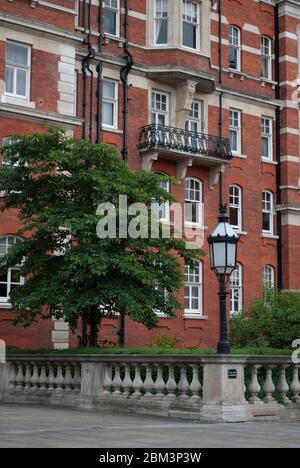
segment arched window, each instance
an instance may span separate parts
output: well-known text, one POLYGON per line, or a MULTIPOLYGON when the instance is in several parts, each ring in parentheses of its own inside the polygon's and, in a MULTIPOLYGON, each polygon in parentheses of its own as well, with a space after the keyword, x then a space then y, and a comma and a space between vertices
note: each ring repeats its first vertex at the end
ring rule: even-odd
POLYGON ((266 36, 262 36, 261 39, 261 56, 262 64, 261 77, 270 80, 272 79, 272 44, 271 39, 266 36))
POLYGON ((262 229, 264 234, 266 234, 273 235, 274 229, 274 212, 273 193, 269 191, 263 191, 262 196, 262 229))
POLYGON ((265 265, 263 271, 263 279, 264 287, 268 289, 273 289, 275 286, 275 268, 270 265, 265 265))
POLYGON ((230 223, 233 228, 236 229, 240 231, 242 230, 242 190, 239 186, 235 185, 234 185, 230 187, 230 223))
POLYGON ((237 267, 232 274, 230 278, 230 311, 231 315, 239 314, 241 312, 243 305, 243 268, 241 264, 237 264, 237 267))
MULTIPOLYGON (((0 304, 9 304, 11 291, 16 288, 21 286, 24 282, 24 278, 20 274, 20 265, 16 265, 15 267, 9 269, 4 273, 0 275, 0 304)), ((21 241, 20 239, 11 235, 7 235, 9 236, 0 237, 0 256, 6 255, 10 247, 21 241)))
POLYGON ((193 226, 203 226, 203 221, 202 208, 203 210, 202 201, 202 182, 197 179, 193 178, 187 178, 185 181, 185 224, 193 226))
POLYGON ((234 26, 230 26, 229 29, 229 68, 231 69, 240 71, 241 69, 241 35, 240 30, 238 27, 234 26))
POLYGON ((191 317, 195 316, 198 317, 203 315, 203 265, 201 261, 197 261, 193 269, 188 265, 185 266, 185 317, 191 317))

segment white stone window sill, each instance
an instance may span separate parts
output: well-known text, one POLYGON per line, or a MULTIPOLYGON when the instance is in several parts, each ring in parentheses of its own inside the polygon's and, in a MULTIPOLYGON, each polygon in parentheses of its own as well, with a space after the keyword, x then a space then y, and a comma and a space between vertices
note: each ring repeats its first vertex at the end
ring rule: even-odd
POLYGON ((280 237, 276 235, 266 233, 262 233, 261 237, 264 238, 268 239, 279 240, 280 237))
POLYGON ((123 131, 115 128, 103 126, 102 129, 105 132, 107 132, 119 134, 123 134, 123 131))
POLYGON ((2 95, 1 98, 1 103, 17 105, 18 106, 31 108, 35 108, 35 102, 27 101, 29 100, 14 97, 6 95, 2 95))
POLYGON ((203 226, 195 224, 188 223, 184 223, 184 227, 187 228, 188 228, 196 230, 208 230, 208 227, 207 226, 203 226))
POLYGON ((232 152, 233 157, 236 158, 244 159, 248 159, 248 157, 249 156, 238 153, 232 152))
POLYGON ((184 319, 187 320, 202 320, 200 321, 208 320, 208 316, 201 315, 197 314, 193 314, 185 313, 184 315, 184 319))
POLYGON ((248 234, 248 232, 243 231, 236 229, 234 229, 237 234, 243 236, 247 236, 248 234))
POLYGON ((12 307, 12 305, 10 303, 6 302, 7 303, 0 302, 0 309, 11 309, 12 307))
POLYGON ((277 163, 279 162, 271 160, 264 158, 262 158, 262 163, 271 164, 271 165, 275 165, 275 166, 279 164, 277 163))

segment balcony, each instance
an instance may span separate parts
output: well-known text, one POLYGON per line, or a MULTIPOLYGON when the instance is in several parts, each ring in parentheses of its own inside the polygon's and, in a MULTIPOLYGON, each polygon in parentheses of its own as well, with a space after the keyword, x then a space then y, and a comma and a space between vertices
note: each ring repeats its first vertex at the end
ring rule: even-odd
POLYGON ((183 180, 186 174, 187 168, 194 165, 209 168, 210 172, 210 185, 213 187, 216 183, 220 172, 224 171, 225 165, 229 163, 232 157, 229 140, 224 138, 193 132, 182 129, 154 124, 140 128, 139 141, 138 145, 143 161, 143 166, 144 170, 151 170, 153 162, 159 159, 170 160, 177 163, 177 180, 183 180))

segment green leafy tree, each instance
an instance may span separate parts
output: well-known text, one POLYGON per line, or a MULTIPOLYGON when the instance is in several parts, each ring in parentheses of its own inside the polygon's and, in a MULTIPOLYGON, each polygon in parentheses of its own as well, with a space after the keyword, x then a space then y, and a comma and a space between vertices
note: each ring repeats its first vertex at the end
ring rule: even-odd
POLYGON ((293 291, 277 291, 273 289, 267 289, 264 294, 264 299, 258 299, 252 302, 248 310, 243 311, 240 315, 234 316, 231 320, 231 332, 233 345, 237 347, 252 346, 267 346, 275 348, 290 348, 293 341, 300 338, 300 293, 293 291))
MULTIPOLYGON (((179 305, 176 299, 176 293, 181 286, 182 276, 181 260, 193 265, 194 259, 202 255, 202 251, 186 249, 184 239, 142 237, 135 239, 129 238, 98 238, 96 231, 97 225, 107 213, 97 214, 97 206, 102 203, 112 203, 119 218, 119 195, 127 195, 129 204, 142 203, 149 207, 154 200, 160 203, 172 201, 172 196, 161 188, 162 176, 144 171, 131 171, 119 157, 115 149, 105 145, 95 145, 79 140, 69 138, 61 131, 53 130, 46 134, 15 137, 14 144, 3 147, 3 154, 7 164, 0 169, 1 211, 17 208, 22 227, 17 233, 23 240, 10 248, 9 252, 0 261, 1 271, 21 263, 21 275, 26 278, 25 284, 12 291, 10 298, 17 323, 28 327, 39 317, 46 319, 53 317, 67 320, 75 330, 80 318, 83 325, 83 336, 85 344, 87 329, 90 333, 90 345, 95 347, 99 327, 103 316, 126 315, 150 329, 157 326, 158 320, 155 309, 172 318, 179 305)), ((152 215, 148 209, 145 221, 150 221, 152 215)), ((163 229, 159 225, 160 235, 163 229)), ((131 215, 129 222, 135 217, 131 215)))

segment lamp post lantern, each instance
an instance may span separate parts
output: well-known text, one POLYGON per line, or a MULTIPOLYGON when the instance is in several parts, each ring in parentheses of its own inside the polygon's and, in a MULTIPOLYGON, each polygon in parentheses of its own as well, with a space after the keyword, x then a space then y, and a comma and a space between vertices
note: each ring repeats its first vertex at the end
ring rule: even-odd
POLYGON ((228 335, 226 304, 227 292, 226 282, 229 277, 236 268, 237 266, 237 246, 240 238, 236 232, 229 223, 229 218, 227 215, 226 205, 220 205, 219 223, 213 233, 209 236, 208 241, 210 248, 211 269, 214 271, 218 278, 220 286, 220 290, 219 294, 220 300, 220 337, 218 345, 218 354, 230 354, 230 345, 228 335))

